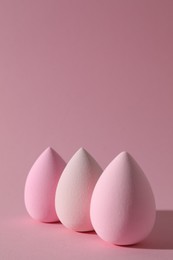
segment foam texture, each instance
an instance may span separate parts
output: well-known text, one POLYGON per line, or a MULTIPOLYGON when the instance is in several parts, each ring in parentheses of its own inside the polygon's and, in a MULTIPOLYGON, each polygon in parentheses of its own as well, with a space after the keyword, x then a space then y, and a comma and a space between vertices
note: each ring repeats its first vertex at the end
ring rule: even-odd
POLYGON ((91 201, 91 207, 90 211, 92 224, 97 234, 104 240, 111 243, 119 245, 129 245, 139 242, 148 236, 154 225, 156 212, 155 207, 155 202, 152 190, 148 181, 141 168, 130 154, 126 152, 122 152, 108 165, 99 179, 94 189, 91 201))
POLYGON ((74 155, 68 163, 63 172, 61 176, 57 187, 55 199, 55 205, 57 214, 61 222, 68 228, 72 229, 76 231, 88 231, 93 229, 90 218, 90 202, 93 190, 97 181, 101 174, 102 170, 98 164, 92 156, 84 149, 80 148, 74 155))
POLYGON ((35 219, 44 222, 50 222, 59 221, 55 210, 54 198, 55 200, 55 193, 58 181, 63 170, 66 165, 64 161, 53 149, 49 147, 41 154, 32 167, 27 177, 25 187, 25 191, 24 195, 26 208, 30 216, 35 219))

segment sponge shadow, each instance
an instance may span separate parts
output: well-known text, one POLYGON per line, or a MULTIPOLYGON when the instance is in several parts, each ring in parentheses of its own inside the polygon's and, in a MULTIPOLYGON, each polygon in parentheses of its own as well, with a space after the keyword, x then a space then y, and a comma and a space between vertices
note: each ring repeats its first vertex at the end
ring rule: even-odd
POLYGON ((158 210, 156 214, 156 221, 153 229, 151 233, 145 240, 138 244, 132 246, 133 248, 150 249, 173 249, 173 211, 169 210, 158 210))

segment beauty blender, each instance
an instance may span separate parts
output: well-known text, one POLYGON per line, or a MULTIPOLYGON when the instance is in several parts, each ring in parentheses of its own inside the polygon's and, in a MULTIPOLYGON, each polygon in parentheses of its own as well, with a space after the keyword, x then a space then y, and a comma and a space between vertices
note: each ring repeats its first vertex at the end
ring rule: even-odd
POLYGON ((55 203, 54 205, 56 187, 59 180, 61 174, 65 166, 66 165, 64 161, 53 149, 49 147, 43 152, 35 162, 30 171, 27 177, 25 187, 24 195, 25 205, 28 212, 31 217, 42 222, 52 222, 59 221, 55 210, 55 203))
POLYGON ((92 156, 84 149, 80 148, 73 156, 66 166, 62 174, 58 183, 55 198, 55 205, 57 214, 62 224, 68 228, 72 229, 76 231, 89 231, 93 229, 90 219, 90 202, 92 193, 96 183, 102 172, 102 170, 98 164, 92 156))
POLYGON ((109 164, 100 177, 94 189, 91 201, 90 216, 91 214, 91 221, 94 228, 99 237, 108 242, 119 245, 131 245, 139 242, 148 236, 154 225, 156 212, 155 207, 155 202, 152 190, 148 181, 141 168, 130 154, 126 152, 122 152, 109 164))

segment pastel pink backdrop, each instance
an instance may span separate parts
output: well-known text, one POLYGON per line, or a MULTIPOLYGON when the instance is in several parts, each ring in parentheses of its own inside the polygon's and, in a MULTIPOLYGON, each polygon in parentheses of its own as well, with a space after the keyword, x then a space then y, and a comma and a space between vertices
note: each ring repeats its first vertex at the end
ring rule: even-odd
MULTIPOLYGON (((173 209, 173 161, 173 48, 173 0, 147 0, 143 1, 133 0, 99 0, 48 0, 36 0, 24 1, 0 0, 0 151, 0 213, 2 217, 2 226, 0 251, 5 259, 23 259, 32 255, 32 259, 38 259, 38 255, 34 255, 32 241, 37 241, 42 259, 46 259, 52 249, 56 258, 60 253, 61 259, 67 259, 71 257, 65 254, 62 244, 55 249, 57 233, 54 226, 40 226, 30 221, 24 207, 23 196, 24 185, 27 174, 34 161, 47 146, 52 146, 67 162, 79 147, 83 146, 95 157, 103 168, 121 151, 126 150, 132 154, 144 170, 152 186, 155 196, 158 209, 168 210, 169 219, 173 209), (46 230, 51 238, 53 246, 42 251, 45 241, 40 244, 35 229, 35 225, 39 232, 46 230), (23 246, 23 251, 19 254, 20 237, 14 238, 20 233, 27 237, 27 242, 23 246), (8 255, 10 246, 12 254, 8 255)), ((81 251, 75 255, 76 259, 81 259, 81 253, 90 250, 89 259, 97 257, 102 259, 115 258, 119 254, 126 259, 140 259, 148 259, 156 256, 163 260, 163 254, 168 254, 171 260, 172 250, 159 250, 159 255, 156 250, 138 251, 125 249, 110 247, 101 242, 90 248, 92 239, 100 241, 97 236, 86 236, 83 241, 88 240, 87 249, 81 241, 81 251), (107 252, 104 257, 103 250, 107 252)), ((78 243, 82 240, 79 234, 71 234, 72 240, 78 243)), ((68 231, 60 227, 60 231, 68 242, 68 231)), ((66 242, 72 251, 76 249, 76 245, 66 242)), ((168 249, 173 249, 173 245, 168 240, 168 249)), ((161 216, 167 211, 160 211, 161 216)))

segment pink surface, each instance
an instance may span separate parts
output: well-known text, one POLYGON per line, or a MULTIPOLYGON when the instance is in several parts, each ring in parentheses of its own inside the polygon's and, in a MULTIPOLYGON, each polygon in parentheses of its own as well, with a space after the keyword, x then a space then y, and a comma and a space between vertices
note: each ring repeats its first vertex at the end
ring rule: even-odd
POLYGON ((98 180, 94 189, 91 201, 91 207, 90 211, 91 215, 91 221, 96 232, 103 240, 118 245, 128 245, 135 244, 145 239, 149 234, 154 226, 156 213, 154 196, 149 183, 141 168, 132 156, 126 152, 121 152, 106 168, 98 180))
POLYGON ((172 187, 173 177, 172 149, 173 145, 173 101, 173 36, 172 32, 173 24, 173 0, 150 0, 142 1, 134 0, 100 1, 94 0, 82 1, 78 0, 44 1, 38 0, 24 1, 0 0, 0 104, 0 212, 1 216, 0 239, 0 249, 1 259, 22 259, 26 258, 45 259, 57 259, 57 255, 64 259, 71 259, 71 255, 78 259, 97 259, 113 259, 117 258, 126 259, 173 259, 173 240, 172 232, 173 191, 172 187), (71 232, 69 237, 65 235, 69 232, 63 228, 59 234, 54 225, 47 225, 39 224, 30 220, 25 209, 23 195, 26 177, 32 165, 41 152, 50 145, 61 154, 65 161, 68 161, 77 149, 82 146, 91 152, 103 169, 120 151, 127 150, 134 156, 141 166, 150 182, 154 192, 159 213, 158 223, 149 243, 145 243, 142 249, 110 247, 95 236, 82 236, 71 232))

